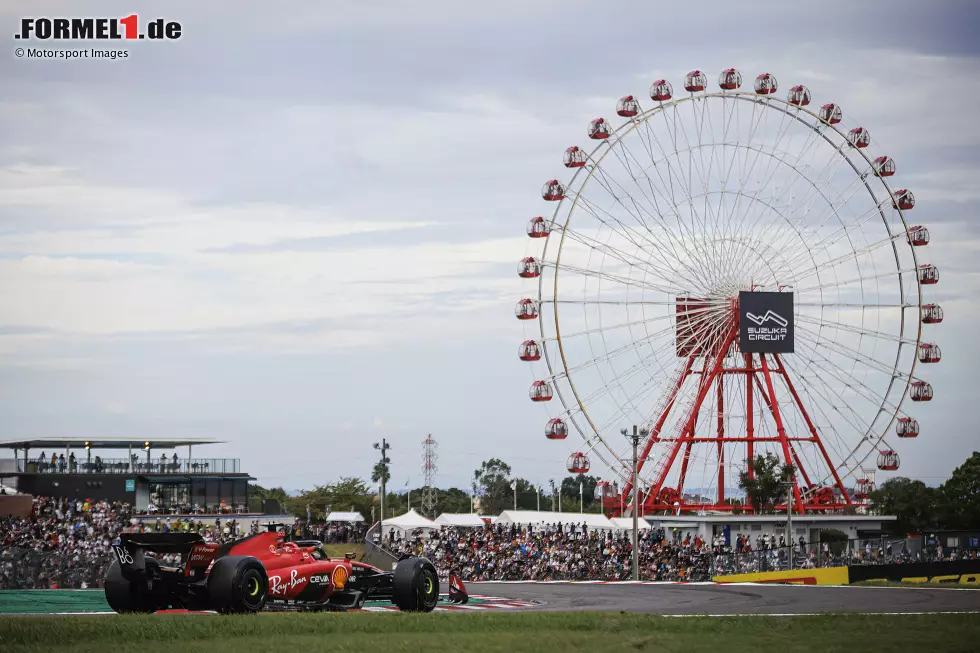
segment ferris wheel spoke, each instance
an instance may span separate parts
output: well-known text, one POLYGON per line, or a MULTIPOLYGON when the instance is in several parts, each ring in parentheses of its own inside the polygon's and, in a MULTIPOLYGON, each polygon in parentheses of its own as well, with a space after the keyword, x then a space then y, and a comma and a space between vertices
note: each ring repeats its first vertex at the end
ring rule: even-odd
POLYGON ((634 287, 666 294, 674 294, 680 291, 679 287, 672 285, 658 285, 640 280, 613 274, 599 270, 592 270, 565 264, 556 265, 552 263, 543 263, 541 267, 551 267, 564 272, 603 280, 626 286, 634 287))
POLYGON ((797 289, 797 292, 801 294, 805 292, 819 291, 857 283, 863 283, 871 280, 889 278, 908 274, 915 275, 918 271, 914 269, 899 269, 893 271, 885 272, 878 274, 847 279, 833 283, 828 283, 797 289))
POLYGON ((890 334, 870 329, 866 329, 843 323, 830 320, 819 319, 804 315, 800 315, 796 318, 807 323, 815 324, 821 327, 844 330, 861 335, 865 335, 875 338, 910 345, 914 345, 917 340, 902 337, 898 335, 890 334))
POLYGON ((637 268, 658 275, 659 279, 670 280, 678 277, 673 268, 659 266, 648 260, 639 257, 624 250, 596 240, 571 229, 563 229, 565 235, 586 247, 598 252, 608 255, 633 268, 637 268))
POLYGON ((801 326, 796 329, 797 333, 803 334, 805 338, 810 338, 813 344, 827 349, 831 349, 831 345, 841 349, 843 353, 850 354, 854 360, 862 363, 869 367, 892 377, 908 379, 910 376, 900 371, 892 364, 883 362, 868 356, 828 336, 820 334, 801 326))
MULTIPOLYGON (((888 406, 890 402, 883 396, 866 387, 867 378, 862 378, 843 367, 838 365, 814 349, 816 355, 810 366, 815 371, 821 371, 843 385, 856 396, 864 399, 875 407, 882 406, 888 406)), ((847 400, 846 394, 839 392, 840 399, 847 400)), ((826 384, 832 387, 831 383, 826 384)), ((852 405, 848 401, 848 406, 852 405)))
MULTIPOLYGON (((729 221, 733 228, 730 238, 734 240, 740 239, 743 233, 752 233, 755 228, 755 223, 759 218, 754 219, 750 216, 755 213, 754 208, 761 193, 768 188, 780 166, 770 172, 774 160, 781 162, 781 158, 777 155, 780 151, 779 147, 783 139, 788 132, 793 123, 792 119, 787 122, 787 114, 783 113, 780 118, 780 122, 776 131, 777 135, 774 144, 765 152, 767 156, 766 169, 763 173, 764 182, 758 187, 752 197, 747 220, 729 221)), ((751 168, 747 171, 747 175, 751 175, 765 149, 761 145, 756 152, 751 168)), ((729 265, 727 274, 733 274, 735 266, 735 257, 728 255, 729 265)), ((739 174, 739 191, 740 195, 747 180, 739 174)), ((764 112, 768 117, 769 111, 764 112)))
MULTIPOLYGON (((838 229, 813 244, 814 249, 818 248, 826 250, 842 240, 850 237, 850 232, 857 231, 869 221, 876 217, 880 217, 881 213, 880 206, 874 206, 866 211, 853 222, 838 229)), ((863 248, 853 248, 852 252, 835 259, 833 263, 842 262, 852 258, 856 259, 859 254, 866 253, 875 250, 878 246, 893 244, 895 240, 904 234, 897 234, 881 241, 879 245, 873 246, 867 246, 863 248)), ((826 267, 831 261, 818 267, 826 267)))
MULTIPOLYGON (((628 240, 640 250, 652 255, 657 249, 656 243, 650 240, 648 236, 641 234, 637 234, 630 229, 614 216, 601 209, 580 194, 575 198, 580 205, 594 217, 606 226, 628 240), (606 221, 599 216, 599 213, 604 213, 615 223, 622 227, 622 231, 614 227, 611 223, 606 221), (646 247, 632 237, 637 236, 642 240, 646 242, 646 247), (647 251, 649 247, 651 251, 647 251)), ((679 266, 685 269, 696 277, 701 276, 696 268, 679 258, 676 262, 679 266)))
POLYGON ((795 278, 796 283, 808 278, 813 275, 846 262, 850 259, 869 254, 874 251, 886 246, 891 246, 901 235, 894 236, 876 241, 854 251, 816 265, 795 278))
MULTIPOLYGON (((825 405, 845 424, 850 427, 855 436, 862 440, 869 427, 864 424, 862 417, 854 411, 850 404, 843 400, 836 394, 831 395, 832 391, 826 382, 821 383, 806 383, 803 387, 803 395, 807 397, 810 405, 818 412, 830 429, 824 428, 820 429, 825 447, 829 448, 839 461, 843 460, 849 455, 848 448, 845 444, 845 439, 834 425, 834 421, 824 408, 825 405), (826 437, 832 433, 834 438, 826 437)), ((787 366, 787 370, 793 372, 794 377, 802 380, 809 378, 805 373, 796 371, 793 365, 784 362, 787 366)))

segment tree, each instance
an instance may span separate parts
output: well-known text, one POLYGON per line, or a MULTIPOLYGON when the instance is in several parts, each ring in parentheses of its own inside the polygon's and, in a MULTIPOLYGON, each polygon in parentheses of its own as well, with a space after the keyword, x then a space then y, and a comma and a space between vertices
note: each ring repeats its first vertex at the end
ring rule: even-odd
POLYGON ((437 490, 437 512, 458 513, 471 513, 471 499, 469 493, 457 488, 450 488, 449 490, 437 490))
POLYGON ((590 512, 594 511, 601 512, 601 510, 594 498, 596 486, 600 479, 594 476, 587 476, 583 473, 576 476, 569 476, 564 478, 561 483, 560 492, 567 505, 574 506, 573 510, 578 508, 580 500, 580 487, 584 486, 582 494, 584 512, 590 512))
POLYGON ((314 519, 323 518, 328 511, 341 511, 354 510, 369 518, 371 510, 375 497, 371 490, 362 479, 351 477, 341 477, 338 481, 322 486, 315 486, 313 490, 305 491, 298 496, 290 498, 287 504, 287 508, 290 514, 306 518, 306 506, 308 503, 314 519))
POLYGON ((870 493, 871 510, 878 514, 893 515, 897 517, 894 527, 898 533, 917 532, 935 527, 935 517, 939 494, 936 489, 927 487, 923 482, 902 477, 896 477, 885 482, 878 488, 870 493))
POLYGON ((283 488, 279 487, 268 489, 256 484, 249 484, 247 488, 247 495, 249 499, 257 499, 262 501, 267 500, 275 500, 284 506, 289 498, 288 495, 283 488))
POLYGON ((747 461, 749 468, 739 473, 739 487, 745 491, 754 510, 758 514, 766 510, 772 510, 774 505, 786 496, 787 492, 785 483, 792 481, 796 471, 793 465, 784 463, 775 455, 770 452, 763 456, 759 455, 747 461))
POLYGON ((507 501, 509 497, 512 507, 513 495, 510 486, 511 467, 499 459, 494 458, 482 463, 480 468, 474 471, 474 488, 480 497, 481 511, 486 514, 497 514, 508 507, 507 501))
POLYGON ((386 457, 374 465, 371 478, 372 482, 376 483, 381 483, 383 478, 386 485, 389 483, 391 477, 390 470, 390 459, 386 457))
POLYGON ((980 452, 973 452, 971 456, 961 465, 954 470, 951 476, 939 489, 940 511, 944 528, 966 530, 980 528, 980 452))

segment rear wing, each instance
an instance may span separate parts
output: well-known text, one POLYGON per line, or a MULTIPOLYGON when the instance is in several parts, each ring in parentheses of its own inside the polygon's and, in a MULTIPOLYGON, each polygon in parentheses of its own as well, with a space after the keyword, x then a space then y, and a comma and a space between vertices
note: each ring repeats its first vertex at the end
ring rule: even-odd
POLYGON ((119 564, 122 575, 131 581, 148 577, 146 558, 158 554, 179 554, 182 567, 167 567, 157 562, 154 566, 163 572, 178 573, 182 571, 184 576, 193 580, 202 579, 218 554, 220 547, 216 544, 206 543, 199 534, 189 533, 124 533, 119 536, 119 543, 113 545, 113 551, 119 564))

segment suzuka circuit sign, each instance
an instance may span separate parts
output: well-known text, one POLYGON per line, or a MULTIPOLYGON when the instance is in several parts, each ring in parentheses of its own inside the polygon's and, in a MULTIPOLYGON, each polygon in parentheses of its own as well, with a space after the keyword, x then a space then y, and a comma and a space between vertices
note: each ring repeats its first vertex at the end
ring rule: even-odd
POLYGON ((793 292, 755 292, 741 291, 739 297, 740 306, 739 313, 739 327, 740 331, 739 348, 744 353, 794 353, 794 321, 793 292))

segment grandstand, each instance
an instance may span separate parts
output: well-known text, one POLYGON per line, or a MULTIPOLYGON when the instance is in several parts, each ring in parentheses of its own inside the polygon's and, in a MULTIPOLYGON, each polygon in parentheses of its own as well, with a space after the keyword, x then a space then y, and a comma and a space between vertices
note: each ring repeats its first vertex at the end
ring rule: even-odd
POLYGON ((38 496, 86 498, 96 501, 117 501, 131 504, 135 511, 162 514, 193 514, 244 513, 249 511, 247 485, 255 479, 243 471, 238 458, 194 458, 194 451, 201 446, 223 444, 219 441, 193 438, 150 440, 95 438, 36 438, 0 442, 0 449, 12 450, 13 458, 0 459, 0 483, 19 492, 38 496))

